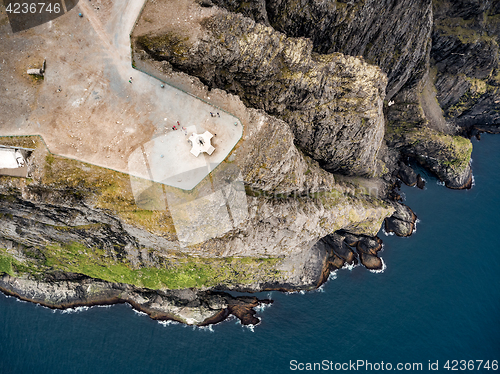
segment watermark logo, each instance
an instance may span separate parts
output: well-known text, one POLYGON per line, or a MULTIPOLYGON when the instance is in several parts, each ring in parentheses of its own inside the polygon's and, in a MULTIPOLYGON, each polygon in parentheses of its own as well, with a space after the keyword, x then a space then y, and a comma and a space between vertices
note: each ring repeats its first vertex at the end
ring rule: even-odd
POLYGON ((77 5, 79 0, 4 0, 4 4, 11 28, 13 33, 18 32, 32 28, 53 20, 67 13, 77 5))
MULTIPOLYGON (((236 165, 228 163, 217 164, 207 163, 205 165, 189 164, 193 169, 177 168, 172 163, 182 164, 180 160, 168 159, 168 153, 152 146, 161 144, 162 136, 138 148, 129 158, 129 169, 131 186, 137 207, 142 210, 168 210, 172 218, 179 242, 182 247, 192 246, 223 235, 228 232, 237 228, 247 220, 248 214, 247 198, 242 175, 240 170, 236 165), (192 189, 182 189, 187 186, 192 189)), ((176 152, 169 153, 178 156, 176 152)), ((194 160, 201 160, 192 156, 194 160)))

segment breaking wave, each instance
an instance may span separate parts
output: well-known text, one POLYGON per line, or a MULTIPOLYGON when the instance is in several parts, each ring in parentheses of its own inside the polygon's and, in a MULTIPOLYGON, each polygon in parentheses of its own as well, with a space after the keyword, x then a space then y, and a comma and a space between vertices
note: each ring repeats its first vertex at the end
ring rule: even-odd
POLYGON ((417 232, 417 224, 421 222, 420 219, 417 218, 415 221, 414 226, 412 233, 413 234, 417 232))
POLYGON ((165 327, 171 325, 180 325, 180 322, 175 321, 171 320, 157 320, 157 323, 164 326, 165 327))
POLYGON ((90 307, 86 306, 79 306, 81 307, 72 308, 68 308, 61 311, 62 314, 66 314, 77 313, 86 311, 90 309, 90 307))
POLYGON ((264 311, 266 309, 271 307, 272 305, 272 303, 266 304, 268 303, 262 303, 260 304, 254 308, 255 311, 260 312, 264 311))
POLYGON ((382 227, 382 231, 385 236, 393 236, 394 234, 394 232, 387 232, 384 227, 382 227))
POLYGON ((369 271, 373 273, 378 273, 376 274, 383 273, 386 269, 387 267, 383 259, 384 258, 380 258, 382 263, 382 269, 376 270, 370 269, 369 271))
POLYGON ((147 313, 141 311, 134 308, 132 309, 134 312, 135 313, 142 316, 142 315, 147 316, 147 313))
POLYGON ((355 264, 355 263, 350 264, 346 263, 345 263, 343 267, 340 269, 346 269, 350 271, 351 271, 358 266, 360 266, 360 263, 355 264))
POLYGON ((332 281, 336 279, 337 279, 338 275, 338 273, 337 275, 338 270, 333 270, 335 271, 331 271, 328 277, 328 281, 332 281))

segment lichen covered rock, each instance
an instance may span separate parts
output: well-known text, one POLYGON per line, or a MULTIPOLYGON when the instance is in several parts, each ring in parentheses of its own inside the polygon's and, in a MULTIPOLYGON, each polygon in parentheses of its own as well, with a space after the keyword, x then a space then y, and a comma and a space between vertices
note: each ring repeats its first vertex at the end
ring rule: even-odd
POLYGON ((357 58, 336 53, 321 55, 312 52, 313 45, 311 41, 303 38, 290 38, 270 28, 239 15, 220 10, 200 23, 202 37, 186 35, 176 29, 160 28, 155 32, 135 36, 135 53, 145 58, 167 61, 174 69, 197 77, 210 87, 216 87, 238 95, 248 107, 261 109, 285 121, 292 128, 295 138, 295 144, 328 170, 351 175, 372 175, 376 173, 377 155, 383 141, 384 121, 382 110, 387 78, 378 68, 368 64, 357 58))

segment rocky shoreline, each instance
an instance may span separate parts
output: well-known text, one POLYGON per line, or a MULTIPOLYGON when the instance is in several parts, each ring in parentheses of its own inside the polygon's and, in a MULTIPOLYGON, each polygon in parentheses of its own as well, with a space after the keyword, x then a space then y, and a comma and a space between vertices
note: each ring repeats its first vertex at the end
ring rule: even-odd
POLYGON ((239 319, 242 325, 256 325, 261 321, 255 317, 256 312, 254 308, 260 305, 272 304, 273 300, 247 296, 234 297, 225 292, 217 291, 175 290, 156 291, 134 287, 130 285, 105 282, 78 274, 54 273, 49 277, 41 281, 17 278, 6 275, 0 276, 0 291, 21 300, 31 302, 53 309, 65 309, 78 307, 127 303, 137 310, 146 314, 152 319, 162 321, 173 321, 200 326, 215 324, 223 321, 231 315, 239 319))

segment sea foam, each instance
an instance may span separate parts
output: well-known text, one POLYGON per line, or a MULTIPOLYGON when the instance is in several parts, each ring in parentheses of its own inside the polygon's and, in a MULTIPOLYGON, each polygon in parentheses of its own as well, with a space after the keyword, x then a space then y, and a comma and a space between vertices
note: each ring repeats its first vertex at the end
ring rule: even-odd
POLYGON ((90 309, 90 307, 86 306, 79 306, 81 307, 72 308, 68 308, 61 311, 62 314, 66 314, 77 313, 86 311, 90 309))
POLYGON ((387 267, 383 259, 384 258, 380 258, 382 263, 382 269, 376 270, 370 269, 369 271, 373 273, 383 273, 386 269, 387 267))

